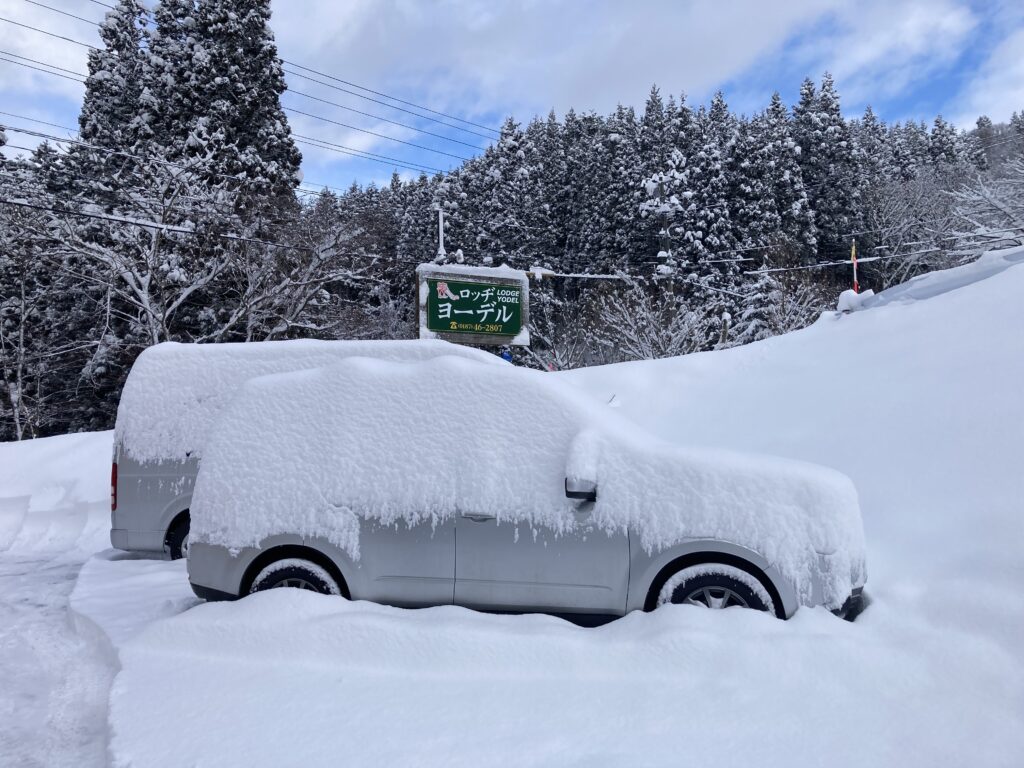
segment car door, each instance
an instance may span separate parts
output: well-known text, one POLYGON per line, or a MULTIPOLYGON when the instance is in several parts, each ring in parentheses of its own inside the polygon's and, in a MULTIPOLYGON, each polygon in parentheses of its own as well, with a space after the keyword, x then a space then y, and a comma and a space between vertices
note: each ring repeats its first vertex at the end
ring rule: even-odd
POLYGON ((403 520, 388 525, 371 518, 360 518, 359 559, 350 566, 350 587, 353 599, 363 599, 403 607, 413 607, 452 604, 454 592, 455 564, 455 519, 435 523, 425 522, 410 526, 403 520))
POLYGON ((479 609, 494 610, 608 614, 624 614, 629 572, 629 542, 626 533, 609 534, 590 523, 590 503, 584 503, 571 513, 577 521, 576 532, 559 535, 549 528, 498 521, 486 512, 463 512, 456 519, 456 561, 455 604, 479 609))

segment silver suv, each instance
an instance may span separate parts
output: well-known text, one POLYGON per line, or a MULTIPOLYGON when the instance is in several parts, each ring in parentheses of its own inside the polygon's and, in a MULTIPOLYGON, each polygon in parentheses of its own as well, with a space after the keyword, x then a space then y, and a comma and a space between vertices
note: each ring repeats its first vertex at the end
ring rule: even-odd
POLYGON ((351 360, 331 368, 249 380, 213 430, 197 481, 188 572, 195 595, 208 600, 233 599, 268 588, 291 587, 405 607, 452 604, 491 611, 538 612, 609 618, 671 602, 718 608, 742 606, 790 617, 800 605, 821 605, 843 615, 857 610, 865 578, 862 525, 853 484, 832 470, 773 459, 679 449, 641 432, 566 384, 540 372, 442 358, 422 363, 396 364, 351 360))

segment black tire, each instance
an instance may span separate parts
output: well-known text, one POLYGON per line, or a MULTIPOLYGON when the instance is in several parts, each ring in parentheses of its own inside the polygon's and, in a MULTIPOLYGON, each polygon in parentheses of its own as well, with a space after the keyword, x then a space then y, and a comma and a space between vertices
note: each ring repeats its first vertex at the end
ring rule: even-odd
POLYGON ((707 572, 695 575, 680 582, 673 588, 669 602, 676 604, 688 604, 701 605, 711 608, 743 607, 767 612, 775 607, 767 605, 764 598, 746 582, 726 573, 707 572))
POLYGON ((172 560, 181 559, 187 555, 187 545, 190 529, 190 519, 187 514, 182 518, 173 524, 166 537, 166 545, 172 560))
POLYGON ((341 591, 335 579, 323 568, 309 561, 298 559, 287 559, 270 565, 263 569, 255 578, 250 589, 250 594, 280 587, 305 589, 327 595, 340 595, 341 591))

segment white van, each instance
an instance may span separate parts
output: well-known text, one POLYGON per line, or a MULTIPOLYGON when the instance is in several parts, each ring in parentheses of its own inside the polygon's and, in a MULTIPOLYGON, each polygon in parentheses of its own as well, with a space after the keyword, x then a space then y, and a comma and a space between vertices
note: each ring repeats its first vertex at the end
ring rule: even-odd
POLYGON ((395 341, 337 341, 297 340, 289 341, 215 344, 164 343, 146 349, 137 359, 125 383, 117 412, 111 474, 111 545, 117 549, 148 552, 165 552, 175 559, 187 553, 191 501, 194 482, 207 435, 222 410, 247 379, 267 374, 318 368, 351 357, 367 357, 397 362, 418 361, 441 356, 458 356, 487 364, 506 365, 505 361, 487 352, 439 341, 423 340, 395 341))

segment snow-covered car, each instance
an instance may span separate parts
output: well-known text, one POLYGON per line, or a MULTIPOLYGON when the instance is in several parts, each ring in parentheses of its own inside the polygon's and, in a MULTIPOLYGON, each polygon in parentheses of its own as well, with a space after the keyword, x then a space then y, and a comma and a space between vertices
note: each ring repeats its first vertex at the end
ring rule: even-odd
POLYGON ((848 478, 830 469, 772 458, 681 448, 656 439, 550 374, 504 366, 483 366, 451 357, 406 364, 352 358, 332 367, 250 379, 226 409, 207 442, 195 489, 188 571, 194 593, 208 600, 231 599, 274 587, 296 587, 399 606, 458 605, 491 611, 534 612, 612 617, 670 602, 757 608, 788 618, 803 604, 845 613, 857 608, 866 576, 863 532, 856 492, 848 478))
POLYGON ((220 412, 247 379, 267 374, 330 365, 351 356, 373 357, 388 360, 420 360, 443 355, 454 355, 494 365, 506 365, 499 357, 485 352, 440 341, 332 341, 298 340, 273 342, 206 344, 163 343, 144 350, 135 362, 126 381, 118 407, 111 472, 111 545, 117 549, 155 552, 166 551, 173 558, 181 557, 188 547, 191 497, 197 468, 209 430, 220 412))

